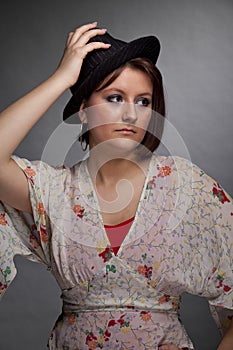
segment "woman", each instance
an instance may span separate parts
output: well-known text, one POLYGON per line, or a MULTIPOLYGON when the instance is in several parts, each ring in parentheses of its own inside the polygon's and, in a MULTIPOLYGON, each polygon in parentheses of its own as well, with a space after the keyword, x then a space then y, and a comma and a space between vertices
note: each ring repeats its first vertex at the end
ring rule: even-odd
MULTIPOLYGON (((3 294, 15 274, 13 259, 14 254, 22 254, 33 260, 44 262, 51 269, 62 290, 63 310, 51 334, 49 341, 49 349, 94 349, 98 348, 119 349, 193 349, 193 345, 178 318, 179 296, 185 291, 207 297, 218 322, 222 314, 231 315, 233 294, 231 218, 233 210, 229 198, 218 184, 197 167, 186 160, 176 157, 160 157, 152 154, 158 145, 162 128, 160 114, 164 115, 165 111, 161 76, 155 65, 159 52, 159 43, 156 37, 141 38, 128 43, 112 38, 105 30, 96 28, 96 23, 85 25, 70 33, 62 60, 54 74, 37 88, 2 112, 0 122, 1 157, 0 168, 1 227, 2 277, 1 288, 3 294), (64 121, 78 111, 77 121, 82 123, 81 142, 84 148, 89 145, 90 154, 88 159, 70 168, 64 166, 54 168, 43 162, 31 162, 12 155, 15 149, 32 127, 67 88, 71 88, 73 94, 64 111, 64 121)), ((233 343, 233 327, 231 324, 218 349, 230 350, 233 343)))

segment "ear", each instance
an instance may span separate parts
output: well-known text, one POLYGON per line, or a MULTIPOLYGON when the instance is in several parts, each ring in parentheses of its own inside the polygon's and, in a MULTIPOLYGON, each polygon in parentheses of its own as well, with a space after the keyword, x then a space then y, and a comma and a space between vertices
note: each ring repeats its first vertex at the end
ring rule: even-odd
POLYGON ((81 104, 79 112, 78 111, 79 117, 82 123, 87 123, 87 115, 85 110, 86 106, 86 101, 83 101, 81 104))

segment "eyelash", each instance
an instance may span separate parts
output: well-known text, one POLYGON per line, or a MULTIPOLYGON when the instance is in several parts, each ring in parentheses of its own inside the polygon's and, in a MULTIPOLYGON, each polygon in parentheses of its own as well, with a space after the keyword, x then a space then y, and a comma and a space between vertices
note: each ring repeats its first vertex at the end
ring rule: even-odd
MULTIPOLYGON (((122 96, 118 94, 113 94, 115 95, 111 95, 107 97, 107 101, 113 103, 122 103, 123 99, 123 97, 122 96), (121 101, 112 101, 117 98, 121 98, 121 101)), ((152 102, 147 98, 143 97, 139 97, 137 101, 141 101, 144 103, 138 105, 145 107, 146 107, 152 102)))
POLYGON ((122 103, 118 101, 112 101, 117 98, 121 98, 122 100, 122 96, 117 94, 113 94, 115 95, 111 95, 107 97, 107 101, 109 102, 116 103, 122 103))

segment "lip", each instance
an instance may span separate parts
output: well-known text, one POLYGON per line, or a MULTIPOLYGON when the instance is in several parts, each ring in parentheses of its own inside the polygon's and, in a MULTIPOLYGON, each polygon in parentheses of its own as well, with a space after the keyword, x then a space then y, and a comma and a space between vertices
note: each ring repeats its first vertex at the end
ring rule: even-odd
POLYGON ((131 135, 136 133, 137 132, 132 129, 127 128, 124 128, 116 130, 117 132, 123 134, 127 135, 131 135))

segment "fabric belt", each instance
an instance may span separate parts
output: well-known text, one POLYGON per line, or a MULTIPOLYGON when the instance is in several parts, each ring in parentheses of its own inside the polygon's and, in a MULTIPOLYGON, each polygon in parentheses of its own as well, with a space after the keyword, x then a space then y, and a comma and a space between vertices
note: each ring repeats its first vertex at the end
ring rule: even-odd
POLYGON ((148 300, 148 303, 140 305, 140 302, 137 300, 122 302, 121 305, 113 303, 109 299, 109 304, 101 305, 95 304, 95 300, 90 298, 90 297, 85 300, 85 304, 80 302, 79 298, 77 297, 78 291, 78 286, 70 289, 63 290, 61 296, 63 301, 63 305, 62 309, 63 313, 80 312, 90 312, 113 311, 119 311, 123 310, 126 311, 141 310, 145 311, 147 310, 153 312, 178 314, 178 307, 180 299, 179 297, 169 296, 169 301, 160 301, 162 295, 159 295, 157 302, 153 297, 152 301, 148 300))

